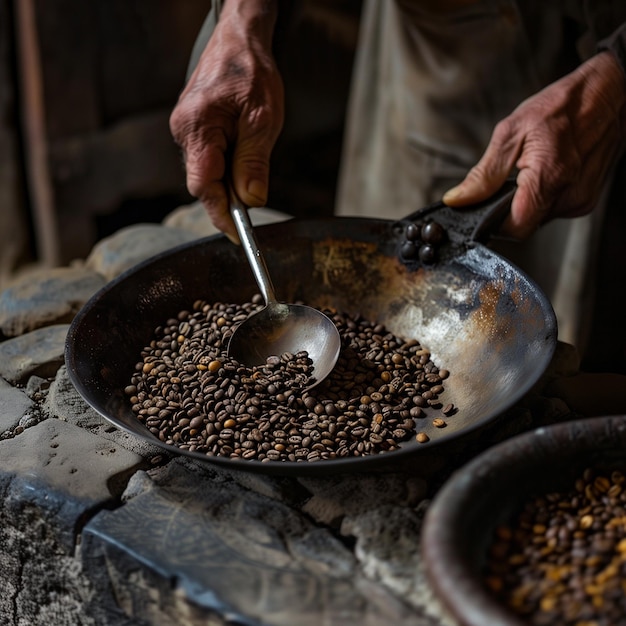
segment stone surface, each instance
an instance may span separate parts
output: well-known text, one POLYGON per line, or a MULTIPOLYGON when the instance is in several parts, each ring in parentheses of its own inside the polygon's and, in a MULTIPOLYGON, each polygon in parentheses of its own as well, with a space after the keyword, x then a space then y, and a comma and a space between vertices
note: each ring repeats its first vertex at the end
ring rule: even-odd
POLYGON ((0 565, 2 588, 0 595, 0 625, 5 626, 39 625, 70 626, 96 626, 96 622, 85 613, 85 601, 96 593, 88 579, 83 575, 81 566, 73 551, 67 549, 59 539, 57 534, 62 527, 57 519, 24 500, 24 489, 3 491, 3 506, 0 512, 0 565))
POLYGON ((42 406, 44 412, 48 415, 69 422, 103 438, 112 441, 130 451, 141 455, 147 459, 157 455, 162 455, 161 449, 117 428, 109 422, 96 411, 90 407, 78 392, 70 380, 65 366, 61 366, 50 386, 46 399, 42 406))
POLYGON ((34 408, 34 403, 24 392, 14 387, 2 379, 0 379, 0 435, 6 431, 11 430, 17 426, 24 415, 30 414, 34 408))
POLYGON ((199 237, 194 233, 179 229, 168 228, 155 224, 137 224, 122 229, 110 236, 99 241, 93 248, 86 261, 86 266, 92 270, 103 275, 107 280, 111 280, 126 270, 143 261, 159 253, 184 243, 195 240, 199 237))
POLYGON ((39 402, 42 401, 50 385, 50 380, 36 375, 31 375, 28 379, 24 391, 28 397, 35 401, 39 402))
POLYGON ((358 475, 319 479, 300 478, 299 482, 311 492, 311 496, 303 506, 303 510, 320 524, 337 527, 340 535, 346 538, 352 538, 355 543, 354 553, 365 576, 406 601, 418 614, 431 617, 443 626, 454 624, 437 601, 426 582, 420 556, 420 531, 423 515, 427 504, 428 484, 424 479, 407 473, 390 473, 375 476, 358 475))
MULTIPOLYGON (((288 497, 281 502, 242 487, 229 472, 177 457, 166 466, 150 472, 151 485, 143 477, 141 486, 122 508, 98 513, 85 528, 85 540, 91 554, 99 552, 107 563, 107 571, 122 571, 132 565, 120 561, 120 551, 137 559, 133 567, 152 572, 153 586, 156 572, 164 580, 177 580, 177 593, 187 598, 191 606, 229 616, 236 624, 317 625, 435 624, 381 586, 373 590, 372 584, 360 569, 350 548, 328 528, 314 524, 288 497)), ((174 602, 161 596, 144 580, 142 610, 152 624, 161 624, 161 606, 174 602)), ((294 484, 286 491, 293 496, 294 484)))
POLYGON ((15 338, 9 339, 0 343, 0 377, 12 383, 24 383, 30 376, 34 375, 45 378, 53 377, 64 361, 65 342, 69 325, 61 324, 41 328, 15 338))
POLYGON ((24 491, 22 498, 44 508, 55 509, 55 514, 62 517, 62 528, 69 544, 73 545, 73 534, 77 516, 121 495, 131 471, 147 463, 142 457, 106 440, 61 420, 50 418, 12 438, 0 442, 0 457, 2 461, 1 479, 5 489, 11 481, 21 480, 24 491))
POLYGON ((51 624, 58 626, 94 626, 97 622, 85 613, 85 603, 98 593, 83 572, 80 561, 76 556, 78 533, 86 518, 99 508, 111 505, 124 488, 128 475, 143 463, 142 458, 74 426, 55 419, 48 419, 16 436, 0 442, 0 492, 4 501, 0 511, 0 568, 3 591, 0 595, 0 623, 4 625, 51 624))
POLYGON ((29 271, 11 283, 0 295, 0 330, 6 337, 14 337, 41 327, 58 324, 69 323, 90 297, 106 283, 103 276, 93 271, 80 266, 29 271))
POLYGON ((422 478, 405 474, 393 474, 387 473, 378 475, 347 475, 334 478, 300 478, 299 481, 311 494, 303 508, 305 512, 321 524, 337 526, 346 515, 356 515, 373 507, 393 503, 411 507, 417 506, 427 495, 427 482, 422 478))
POLYGON ((416 611, 433 619, 434 623, 444 626, 455 626, 456 621, 449 616, 434 594, 427 582, 421 556, 420 531, 423 517, 428 501, 423 501, 419 507, 411 508, 391 504, 371 507, 356 515, 347 516, 341 527, 341 534, 356 537, 355 554, 366 576, 380 584, 412 606, 416 611))

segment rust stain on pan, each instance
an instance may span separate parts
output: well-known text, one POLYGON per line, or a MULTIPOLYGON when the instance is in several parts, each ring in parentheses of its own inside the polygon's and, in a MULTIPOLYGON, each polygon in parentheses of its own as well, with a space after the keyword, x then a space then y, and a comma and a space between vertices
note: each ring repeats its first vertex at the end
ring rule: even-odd
POLYGON ((318 283, 320 306, 347 307, 348 311, 369 315, 386 309, 392 294, 400 294, 406 291, 407 283, 419 282, 418 273, 414 272, 410 276, 405 266, 394 257, 387 256, 381 253, 376 243, 355 241, 347 239, 327 239, 316 243, 313 249, 313 274, 312 281, 318 283), (378 306, 384 301, 384 306, 378 306))

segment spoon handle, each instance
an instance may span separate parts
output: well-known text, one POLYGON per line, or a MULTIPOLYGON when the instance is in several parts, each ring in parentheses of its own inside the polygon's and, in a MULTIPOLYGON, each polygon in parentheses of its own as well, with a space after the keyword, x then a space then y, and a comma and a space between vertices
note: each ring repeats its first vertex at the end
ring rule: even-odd
POLYGON ((251 221, 247 210, 243 203, 239 198, 231 185, 229 189, 230 199, 230 209, 233 220, 243 248, 261 293, 265 300, 266 304, 275 303, 276 299, 273 285, 263 256, 259 248, 251 221))

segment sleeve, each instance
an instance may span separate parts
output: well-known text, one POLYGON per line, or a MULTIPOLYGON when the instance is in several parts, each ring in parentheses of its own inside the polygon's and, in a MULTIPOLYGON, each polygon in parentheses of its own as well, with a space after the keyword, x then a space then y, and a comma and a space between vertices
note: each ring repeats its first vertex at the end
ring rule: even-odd
POLYGON ((187 70, 186 80, 189 80, 197 64, 199 59, 211 36, 219 18, 224 0, 216 0, 211 3, 209 11, 201 27, 194 44, 190 58, 187 70))
POLYGON ((611 34, 597 43, 597 51, 609 51, 613 53, 626 76, 626 21, 611 34))

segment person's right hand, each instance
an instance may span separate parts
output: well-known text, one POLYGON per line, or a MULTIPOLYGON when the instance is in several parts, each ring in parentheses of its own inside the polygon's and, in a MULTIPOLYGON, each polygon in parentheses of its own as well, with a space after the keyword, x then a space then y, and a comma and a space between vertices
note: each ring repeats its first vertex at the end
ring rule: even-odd
POLYGON ((214 225, 235 241, 239 241, 230 215, 226 179, 230 178, 237 195, 248 206, 263 206, 267 200, 270 155, 282 127, 284 115, 284 98, 283 85, 271 51, 272 34, 276 16, 275 10, 252 16, 255 4, 230 0, 225 5, 216 27, 191 77, 170 116, 170 126, 173 137, 182 149, 185 163, 187 188, 192 195, 202 201, 214 225))

